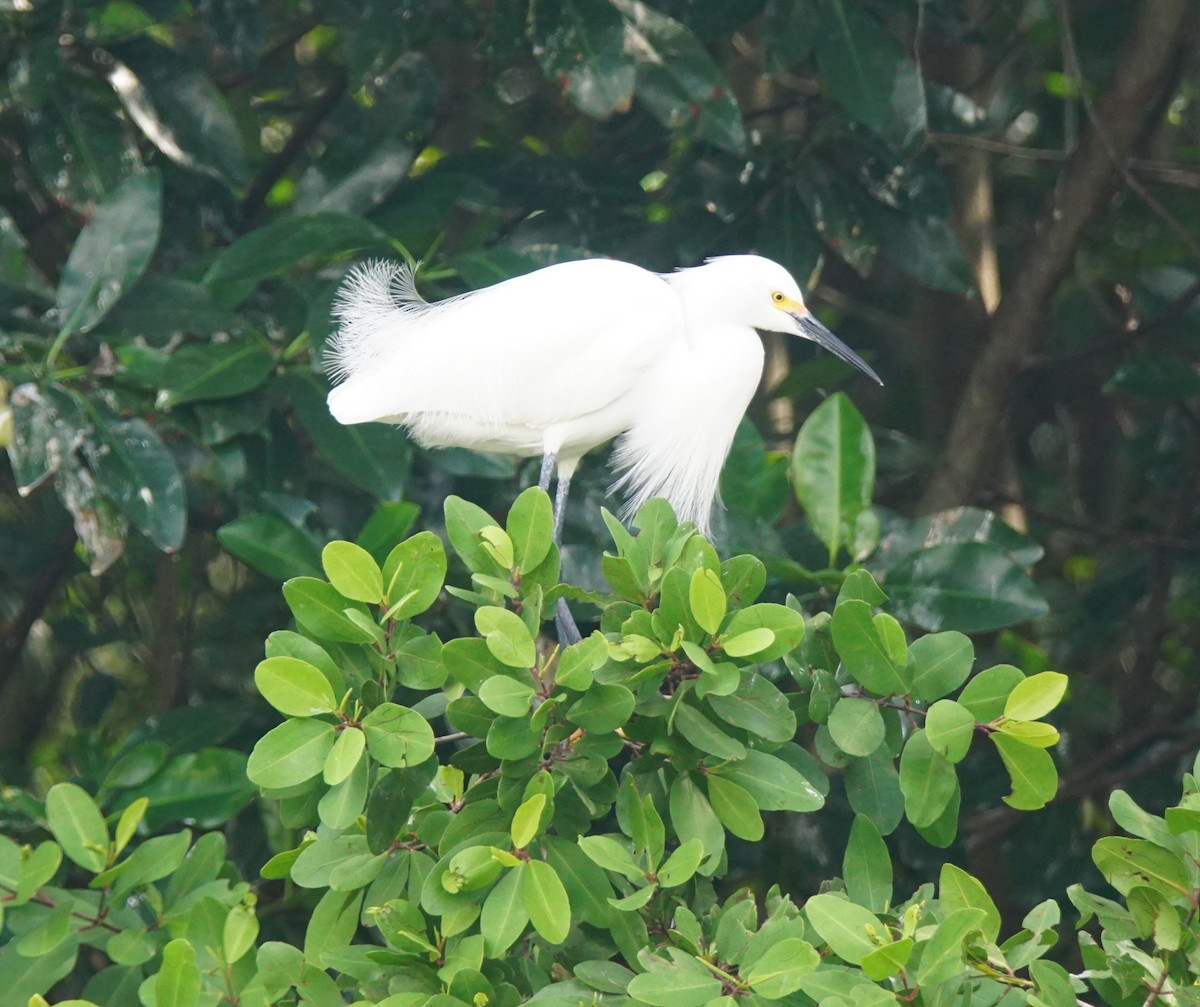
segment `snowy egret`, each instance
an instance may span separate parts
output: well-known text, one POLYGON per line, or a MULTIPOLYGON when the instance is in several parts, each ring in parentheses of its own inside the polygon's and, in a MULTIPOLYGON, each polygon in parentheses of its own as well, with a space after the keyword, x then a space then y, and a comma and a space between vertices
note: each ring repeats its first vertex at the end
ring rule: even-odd
MULTIPOLYGON (((543 458, 539 483, 547 491, 555 469, 558 479, 554 511, 556 542, 559 538, 571 478, 583 454, 619 435, 613 462, 620 474, 613 487, 626 493, 626 517, 655 495, 668 499, 678 516, 706 532, 720 474, 738 425, 760 381, 765 354, 756 328, 808 338, 881 383, 874 371, 809 312, 794 278, 778 263, 751 254, 711 258, 703 265, 662 275, 616 260, 592 259, 560 263, 472 292, 430 304, 417 293, 413 269, 386 261, 362 264, 350 272, 333 307, 339 324, 326 361, 337 384, 327 399, 332 414, 343 425, 374 421, 403 425, 422 447, 459 447, 543 458)), ((575 627, 560 601, 569 635, 575 627)))

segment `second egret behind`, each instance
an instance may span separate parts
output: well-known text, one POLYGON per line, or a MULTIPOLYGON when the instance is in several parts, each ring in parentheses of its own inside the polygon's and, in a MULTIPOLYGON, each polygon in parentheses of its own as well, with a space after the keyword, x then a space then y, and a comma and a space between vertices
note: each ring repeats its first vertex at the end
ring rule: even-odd
POLYGON ((327 399, 332 415, 344 425, 373 421, 403 425, 422 447, 454 446, 543 458, 540 485, 546 490, 556 468, 555 539, 559 539, 570 480, 583 454, 617 436, 615 487, 626 493, 626 516, 654 496, 665 497, 679 517, 706 532, 722 466, 763 372, 764 352, 756 328, 807 338, 882 383, 873 370, 808 311, 796 282, 780 264, 755 255, 729 255, 669 274, 658 274, 619 260, 593 259, 565 262, 432 304, 418 294, 410 267, 380 261, 352 269, 334 305, 339 324, 329 355, 330 372, 338 383, 327 399))

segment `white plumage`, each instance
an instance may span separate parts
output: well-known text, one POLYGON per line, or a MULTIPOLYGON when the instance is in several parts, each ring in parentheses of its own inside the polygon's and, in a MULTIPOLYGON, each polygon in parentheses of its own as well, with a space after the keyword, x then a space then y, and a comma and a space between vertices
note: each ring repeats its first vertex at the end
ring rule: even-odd
POLYGON ((630 513, 652 496, 665 496, 680 517, 706 531, 721 469, 736 430, 762 375, 763 349, 755 328, 781 331, 812 339, 879 380, 872 370, 808 313, 796 283, 780 265, 757 255, 713 258, 701 266, 662 276, 618 260, 592 259, 558 264, 435 304, 419 297, 411 268, 377 261, 354 268, 343 285, 334 308, 339 325, 326 361, 337 384, 327 400, 335 419, 347 424, 375 421, 401 424, 424 447, 456 446, 544 458, 543 485, 555 465, 560 480, 555 519, 560 527, 567 486, 582 455, 619 435, 614 461, 630 513))

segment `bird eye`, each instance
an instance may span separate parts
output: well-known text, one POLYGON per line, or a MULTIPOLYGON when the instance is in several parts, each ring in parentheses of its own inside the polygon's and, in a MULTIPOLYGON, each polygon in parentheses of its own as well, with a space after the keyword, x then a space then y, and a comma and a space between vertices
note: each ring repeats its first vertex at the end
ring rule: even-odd
POLYGON ((785 299, 785 295, 781 292, 777 291, 772 294, 773 301, 777 304, 783 303, 785 299))

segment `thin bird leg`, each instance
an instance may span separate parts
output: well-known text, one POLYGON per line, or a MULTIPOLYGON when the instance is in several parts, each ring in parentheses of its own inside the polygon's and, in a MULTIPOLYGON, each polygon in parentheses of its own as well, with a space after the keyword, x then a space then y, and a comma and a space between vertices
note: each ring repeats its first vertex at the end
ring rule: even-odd
POLYGON ((554 509, 553 541, 561 547, 565 512, 571 478, 560 474, 558 481, 555 498, 554 509))
MULTIPOLYGON (((557 633, 560 645, 565 647, 578 642, 583 639, 564 598, 559 598, 556 604, 555 617, 557 633)), ((560 471, 555 499, 553 541, 561 547, 564 518, 570 483, 570 475, 563 475, 560 471)))
MULTIPOLYGON (((547 453, 543 455, 538 484, 538 487, 544 492, 549 492, 550 481, 554 470, 556 458, 555 454, 551 453, 547 453)), ((555 540, 557 543, 557 534, 555 540)))

